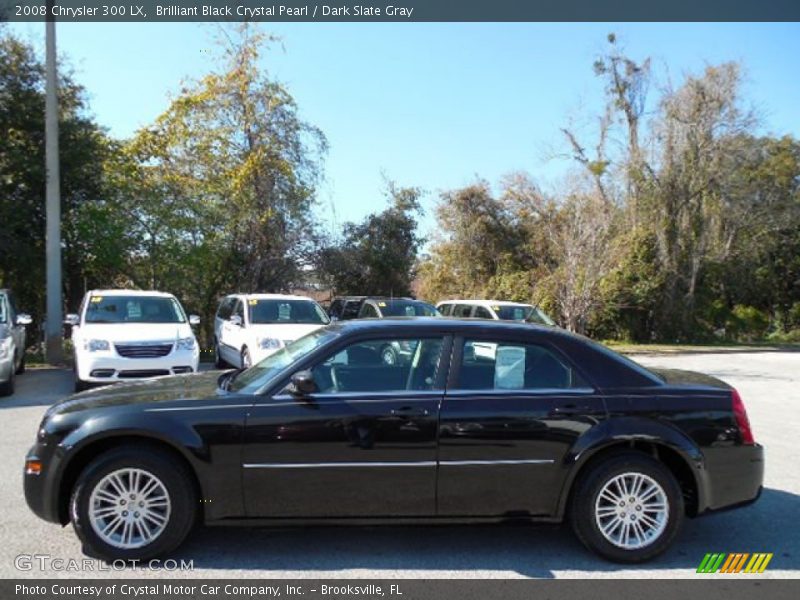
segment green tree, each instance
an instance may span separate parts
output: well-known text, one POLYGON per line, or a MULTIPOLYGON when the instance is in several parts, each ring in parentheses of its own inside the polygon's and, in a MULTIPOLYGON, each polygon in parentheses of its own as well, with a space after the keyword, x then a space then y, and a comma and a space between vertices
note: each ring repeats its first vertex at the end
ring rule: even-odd
POLYGON ((418 252, 421 241, 417 234, 417 216, 421 210, 419 200, 422 192, 417 188, 400 188, 389 182, 388 197, 390 206, 381 212, 368 215, 361 223, 346 223, 343 228, 342 240, 321 248, 317 261, 318 272, 337 294, 356 294, 402 296, 411 294, 418 252))
MULTIPOLYGON (((44 67, 32 48, 7 32, 0 32, 0 132, 0 246, 0 283, 15 290, 22 306, 40 321, 44 316, 45 221, 44 116, 44 67)), ((124 225, 105 201, 108 186, 104 176, 104 164, 115 152, 115 146, 100 127, 89 117, 83 88, 75 82, 65 66, 61 65, 59 87, 59 117, 61 173, 61 196, 64 288, 67 307, 74 307, 86 288, 103 281, 123 265, 127 249, 124 225)))

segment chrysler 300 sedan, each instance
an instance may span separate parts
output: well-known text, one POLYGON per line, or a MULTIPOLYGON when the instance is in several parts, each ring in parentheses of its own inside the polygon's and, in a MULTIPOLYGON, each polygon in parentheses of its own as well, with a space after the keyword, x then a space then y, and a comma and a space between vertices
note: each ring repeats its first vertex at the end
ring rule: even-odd
POLYGON ((25 463, 26 502, 39 517, 60 524, 71 522, 87 553, 107 559, 143 559, 171 552, 182 542, 198 519, 213 525, 260 525, 298 523, 513 522, 570 522, 579 539, 591 550, 613 561, 638 562, 653 558, 672 544, 685 518, 754 502, 762 491, 763 448, 756 444, 738 391, 716 379, 693 372, 648 370, 600 345, 561 330, 512 322, 424 318, 342 321, 298 339, 249 369, 179 376, 113 386, 75 395, 49 408, 25 463), (402 364, 385 364, 375 347, 399 341, 414 351, 402 364))

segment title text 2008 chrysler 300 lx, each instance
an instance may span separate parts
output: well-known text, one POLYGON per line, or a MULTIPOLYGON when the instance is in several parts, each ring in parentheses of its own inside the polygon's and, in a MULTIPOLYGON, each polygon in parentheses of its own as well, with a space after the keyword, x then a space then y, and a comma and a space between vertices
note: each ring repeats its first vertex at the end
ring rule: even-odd
POLYGON ((719 380, 687 371, 650 371, 586 339, 552 328, 496 321, 404 318, 342 322, 309 334, 247 370, 179 376, 146 382, 122 384, 73 396, 49 408, 24 466, 27 504, 43 519, 64 524, 70 521, 88 553, 109 559, 144 559, 175 550, 199 518, 210 524, 504 521, 570 521, 578 537, 589 548, 612 561, 639 562, 656 556, 673 542, 685 517, 753 502, 760 494, 764 467, 762 447, 755 443, 739 393, 719 380), (388 343, 402 343, 412 354, 403 364, 386 364, 378 351, 388 343))

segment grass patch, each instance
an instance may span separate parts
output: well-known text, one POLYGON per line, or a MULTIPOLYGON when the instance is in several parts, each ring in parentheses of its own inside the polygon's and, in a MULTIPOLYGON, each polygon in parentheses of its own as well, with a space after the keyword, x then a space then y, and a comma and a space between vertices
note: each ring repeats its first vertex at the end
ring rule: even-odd
POLYGON ((657 354, 698 353, 735 353, 758 352, 800 352, 800 344, 790 343, 757 342, 749 343, 733 343, 729 342, 712 344, 642 344, 614 341, 604 341, 603 343, 617 352, 628 354, 657 354))

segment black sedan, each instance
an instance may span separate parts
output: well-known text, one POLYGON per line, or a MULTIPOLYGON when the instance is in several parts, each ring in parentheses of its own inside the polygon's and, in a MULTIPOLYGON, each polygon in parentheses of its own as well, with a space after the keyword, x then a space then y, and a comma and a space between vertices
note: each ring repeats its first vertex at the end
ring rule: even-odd
POLYGON ((46 521, 71 523, 88 553, 108 559, 143 559, 171 552, 183 541, 197 520, 214 525, 242 524, 455 522, 462 521, 569 522, 585 546, 610 560, 640 563, 662 553, 675 538, 685 518, 756 501, 763 485, 763 448, 755 443, 739 393, 718 379, 691 372, 648 370, 594 342, 556 329, 509 322, 431 318, 344 321, 303 337, 250 369, 172 377, 106 387, 70 397, 48 409, 25 465, 25 493, 30 508, 46 521), (374 348, 397 341, 410 349, 412 358, 402 364, 386 364, 374 348))

